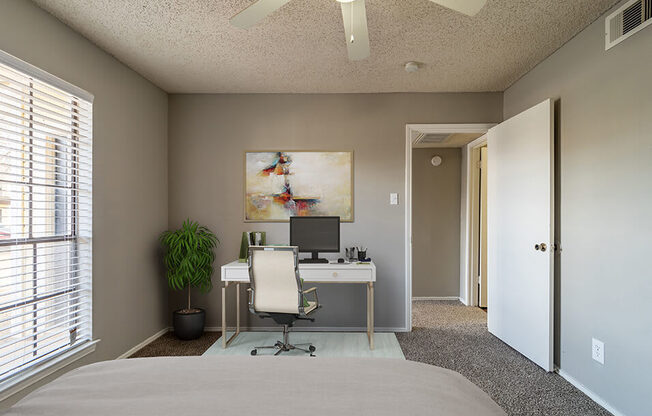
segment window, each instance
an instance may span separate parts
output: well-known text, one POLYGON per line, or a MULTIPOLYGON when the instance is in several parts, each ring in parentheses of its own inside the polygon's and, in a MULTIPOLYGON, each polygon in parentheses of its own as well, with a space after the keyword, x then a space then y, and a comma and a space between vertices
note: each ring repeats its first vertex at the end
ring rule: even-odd
POLYGON ((0 56, 0 385, 5 385, 20 376, 47 367, 50 361, 91 342, 92 336, 91 303, 92 170, 92 96, 3 52, 0 56))

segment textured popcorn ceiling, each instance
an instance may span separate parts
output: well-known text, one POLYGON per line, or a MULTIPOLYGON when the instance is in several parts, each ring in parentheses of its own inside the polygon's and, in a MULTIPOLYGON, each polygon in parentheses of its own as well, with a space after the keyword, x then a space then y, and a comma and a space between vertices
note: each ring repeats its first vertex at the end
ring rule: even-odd
POLYGON ((340 5, 334 0, 293 0, 249 30, 233 28, 227 20, 254 0, 33 0, 41 7, 168 92, 208 93, 283 92, 293 93, 370 92, 441 92, 502 91, 616 3, 618 0, 492 0, 474 17, 468 17, 441 7, 427 0, 366 0, 371 56, 364 61, 350 62, 347 57, 340 5), (408 75, 403 68, 405 62, 414 60, 423 63, 422 70, 408 75))

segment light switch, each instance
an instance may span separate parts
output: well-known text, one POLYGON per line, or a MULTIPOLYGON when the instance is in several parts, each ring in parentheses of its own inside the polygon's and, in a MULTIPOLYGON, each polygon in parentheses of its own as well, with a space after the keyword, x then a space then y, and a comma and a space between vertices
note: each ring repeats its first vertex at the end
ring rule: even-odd
POLYGON ((390 204, 393 205, 398 205, 398 193, 390 193, 390 204))

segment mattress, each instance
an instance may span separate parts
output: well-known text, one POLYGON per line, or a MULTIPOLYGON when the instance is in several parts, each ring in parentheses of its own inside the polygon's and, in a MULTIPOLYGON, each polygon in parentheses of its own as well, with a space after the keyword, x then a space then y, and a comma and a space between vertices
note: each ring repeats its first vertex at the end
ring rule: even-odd
POLYGON ((209 357, 171 357, 116 360, 88 365, 72 371, 30 394, 9 409, 7 415, 89 416, 146 415, 158 416, 243 415, 442 415, 506 415, 482 390, 458 373, 426 364, 396 359, 293 357, 209 357))

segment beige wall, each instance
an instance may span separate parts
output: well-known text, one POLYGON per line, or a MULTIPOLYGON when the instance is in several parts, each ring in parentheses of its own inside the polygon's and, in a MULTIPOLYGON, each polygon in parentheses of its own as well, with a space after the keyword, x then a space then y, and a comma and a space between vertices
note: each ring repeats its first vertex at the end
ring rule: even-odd
POLYGON ((412 297, 459 297, 460 279, 460 218, 461 178, 461 148, 417 148, 413 151, 412 170, 413 192, 412 196, 413 230, 413 258, 412 297), (434 167, 429 160, 435 155, 441 156, 443 161, 440 166, 434 167))
MULTIPOLYGON (((248 150, 290 149, 299 150, 353 150, 355 167, 354 181, 355 223, 342 224, 341 247, 357 244, 366 245, 377 266, 376 321, 377 328, 402 328, 405 323, 404 195, 405 177, 405 123, 438 123, 494 122, 502 119, 502 93, 484 93, 480 94, 359 94, 303 95, 170 95, 169 116, 169 199, 170 227, 178 227, 186 216, 199 221, 217 233, 222 243, 217 251, 215 281, 219 278, 219 265, 237 258, 241 232, 248 230, 268 231, 268 242, 288 243, 288 224, 248 224, 243 222, 243 151, 248 150), (389 192, 399 192, 400 205, 389 205, 389 192)), ((322 285, 319 290, 324 306, 313 325, 319 327, 365 327, 365 292, 362 286, 322 285)), ((196 304, 206 308, 209 327, 220 325, 220 292, 215 288, 209 295, 195 296, 196 304)), ((245 324, 271 326, 270 321, 255 322, 242 305, 245 324)), ((182 294, 171 295, 170 309, 182 307, 182 294)), ((229 324, 234 324, 234 312, 232 299, 229 324)))
MULTIPOLYGON (((168 325, 167 292, 158 265, 156 237, 167 225, 167 95, 149 82, 27 0, 2 0, 0 4, 0 49, 55 75, 94 94, 94 165, 93 302, 94 338, 101 339, 95 352, 65 369, 95 361, 113 359, 168 325)), ((0 404, 4 407, 15 400, 16 396, 0 404)))
POLYGON ((557 362, 563 370, 625 415, 650 415, 650 390, 652 375, 652 305, 647 299, 652 292, 652 274, 649 261, 650 233, 652 229, 652 100, 652 26, 644 29, 609 51, 604 51, 604 15, 506 91, 504 98, 504 113, 507 118, 551 96, 556 102, 557 132, 557 233, 563 249, 557 261, 556 294, 557 362), (591 340, 592 336, 605 342, 605 364, 601 365, 591 359, 591 340))

